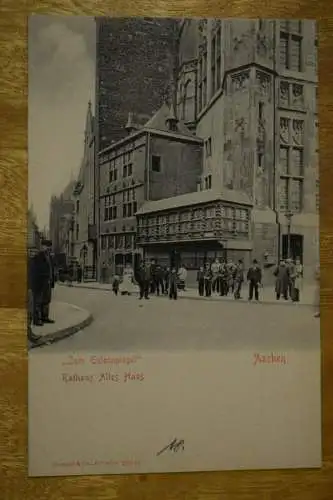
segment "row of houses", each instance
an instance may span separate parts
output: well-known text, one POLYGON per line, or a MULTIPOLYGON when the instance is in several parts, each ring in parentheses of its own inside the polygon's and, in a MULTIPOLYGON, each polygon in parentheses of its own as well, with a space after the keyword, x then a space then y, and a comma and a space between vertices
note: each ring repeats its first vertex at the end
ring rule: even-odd
MULTIPOLYGON (((269 267, 281 257, 300 258, 309 279, 319 258, 319 198, 317 88, 317 39, 315 23, 311 21, 257 20, 209 20, 188 19, 179 21, 165 21, 164 35, 167 40, 157 52, 169 62, 159 69, 160 59, 149 52, 149 65, 140 64, 140 70, 133 76, 138 46, 132 47, 133 26, 124 19, 122 27, 122 50, 126 44, 128 57, 125 61, 119 52, 122 75, 129 69, 133 78, 127 88, 118 77, 116 55, 108 67, 106 55, 114 20, 96 22, 98 51, 96 74, 97 85, 95 115, 89 102, 85 128, 84 151, 80 173, 72 189, 67 251, 87 266, 96 269, 97 277, 110 276, 128 262, 134 265, 144 256, 153 257, 166 264, 181 262, 194 272, 206 259, 221 258, 243 259, 247 265, 254 256, 269 267), (140 96, 139 90, 154 85, 154 73, 160 74, 167 92, 140 96), (120 98, 123 123, 119 122, 119 112, 112 114, 113 106, 107 107, 112 96, 113 102, 120 98), (110 98, 108 87, 112 75, 113 88, 119 79, 122 98, 114 87, 110 98), (132 98, 137 90, 136 99, 125 100, 126 91, 132 98)), ((140 20, 141 42, 146 49, 157 41, 163 20, 140 20)))

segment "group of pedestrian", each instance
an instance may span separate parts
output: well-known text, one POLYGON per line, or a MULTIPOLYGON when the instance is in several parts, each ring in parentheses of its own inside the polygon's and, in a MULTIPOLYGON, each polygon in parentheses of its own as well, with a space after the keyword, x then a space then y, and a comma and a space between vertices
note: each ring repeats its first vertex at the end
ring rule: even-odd
POLYGON ((136 283, 139 287, 140 293, 139 299, 149 299, 149 295, 159 295, 169 296, 170 299, 177 300, 178 296, 178 289, 185 290, 187 273, 186 267, 182 266, 177 271, 175 267, 164 267, 156 263, 155 259, 142 261, 135 273, 130 263, 125 266, 122 277, 115 275, 112 282, 112 288, 115 295, 133 295, 136 283))
MULTIPOLYGON (((197 273, 197 279, 198 293, 200 297, 211 297, 213 293, 222 296, 233 296, 236 301, 241 299, 244 282, 248 281, 248 300, 260 301, 260 289, 263 288, 262 282, 263 274, 258 262, 255 258, 246 273, 242 259, 236 263, 231 260, 221 262, 218 258, 211 262, 206 262, 197 273)), ((113 290, 115 294, 130 295, 134 292, 137 284, 140 290, 139 300, 148 299, 150 295, 167 295, 171 299, 178 300, 178 290, 185 290, 186 286, 187 270, 182 264, 178 270, 174 267, 162 267, 153 259, 142 261, 135 274, 131 264, 125 267, 122 278, 115 276, 113 280, 113 290)), ((287 259, 279 262, 274 269, 276 300, 284 299, 299 302, 302 289, 303 267, 299 259, 287 259)), ((316 297, 316 316, 319 317, 319 299, 316 297)), ((319 269, 316 276, 319 283, 319 269)))
POLYGON ((299 302, 302 285, 303 271, 303 267, 299 259, 294 262, 291 258, 286 260, 281 260, 279 264, 275 267, 274 275, 276 279, 275 288, 276 295, 276 299, 280 300, 281 295, 286 301, 290 299, 294 302, 299 302))
MULTIPOLYGON (((232 260, 220 262, 217 258, 213 263, 206 262, 205 266, 200 267, 197 276, 198 291, 199 295, 209 297, 215 293, 221 296, 227 296, 232 293, 236 301, 241 299, 241 293, 245 278, 244 265, 242 259, 235 263, 232 260)), ((299 259, 295 261, 288 259, 286 261, 282 260, 276 267, 274 271, 276 299, 280 300, 281 295, 286 300, 290 299, 294 302, 299 302, 300 298, 301 286, 303 274, 303 267, 299 259)), ((246 273, 246 279, 249 285, 248 296, 249 301, 255 300, 259 302, 260 294, 260 288, 262 288, 262 271, 256 258, 246 273)))
POLYGON ((227 262, 221 262, 217 258, 213 263, 206 262, 204 266, 201 266, 197 274, 197 280, 199 296, 211 297, 213 293, 219 294, 221 296, 228 296, 230 292, 233 294, 235 299, 237 300, 241 298, 241 291, 244 280, 244 272, 243 261, 240 259, 236 265, 231 259, 227 262))
POLYGON ((53 259, 51 253, 52 242, 48 240, 42 240, 40 249, 30 253, 28 260, 28 339, 33 343, 39 341, 39 336, 32 331, 32 325, 39 327, 45 324, 55 323, 50 317, 50 306, 52 295, 52 290, 55 284, 55 273, 53 259))

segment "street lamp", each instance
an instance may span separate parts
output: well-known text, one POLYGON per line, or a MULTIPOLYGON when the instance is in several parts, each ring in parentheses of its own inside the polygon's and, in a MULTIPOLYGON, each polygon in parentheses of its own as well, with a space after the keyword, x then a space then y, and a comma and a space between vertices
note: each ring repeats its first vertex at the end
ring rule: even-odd
POLYGON ((288 224, 287 243, 287 256, 288 260, 291 256, 290 254, 291 248, 291 225, 293 214, 291 211, 288 211, 285 215, 287 219, 288 224))

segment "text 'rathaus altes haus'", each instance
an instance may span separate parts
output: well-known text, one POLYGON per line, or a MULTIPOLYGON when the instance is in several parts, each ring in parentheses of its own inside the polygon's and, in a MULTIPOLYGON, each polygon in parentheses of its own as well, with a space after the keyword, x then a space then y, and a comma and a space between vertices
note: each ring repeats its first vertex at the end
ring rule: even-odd
POLYGON ((97 20, 97 85, 94 135, 95 161, 85 161, 86 168, 95 170, 87 189, 93 190, 94 206, 90 215, 81 206, 80 197, 85 188, 77 190, 72 249, 80 249, 86 236, 89 258, 97 270, 110 275, 127 262, 135 263, 143 255, 156 258, 162 265, 180 261, 190 270, 195 270, 208 258, 243 258, 246 266, 253 257, 268 266, 282 256, 300 257, 304 264, 305 278, 309 278, 319 257, 319 196, 317 98, 317 38, 315 21, 237 20, 154 20, 144 19, 97 20), (80 236, 81 226, 89 227, 80 214, 83 209, 84 218, 90 217, 89 230, 80 236))

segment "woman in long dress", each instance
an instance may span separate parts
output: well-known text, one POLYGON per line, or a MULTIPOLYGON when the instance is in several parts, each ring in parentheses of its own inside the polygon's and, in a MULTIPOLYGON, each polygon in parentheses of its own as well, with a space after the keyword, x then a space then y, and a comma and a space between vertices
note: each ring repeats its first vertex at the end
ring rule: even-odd
POLYGON ((134 291, 134 271, 131 265, 130 264, 126 264, 125 268, 124 268, 122 280, 119 287, 119 292, 120 290, 121 295, 131 295, 134 291))

